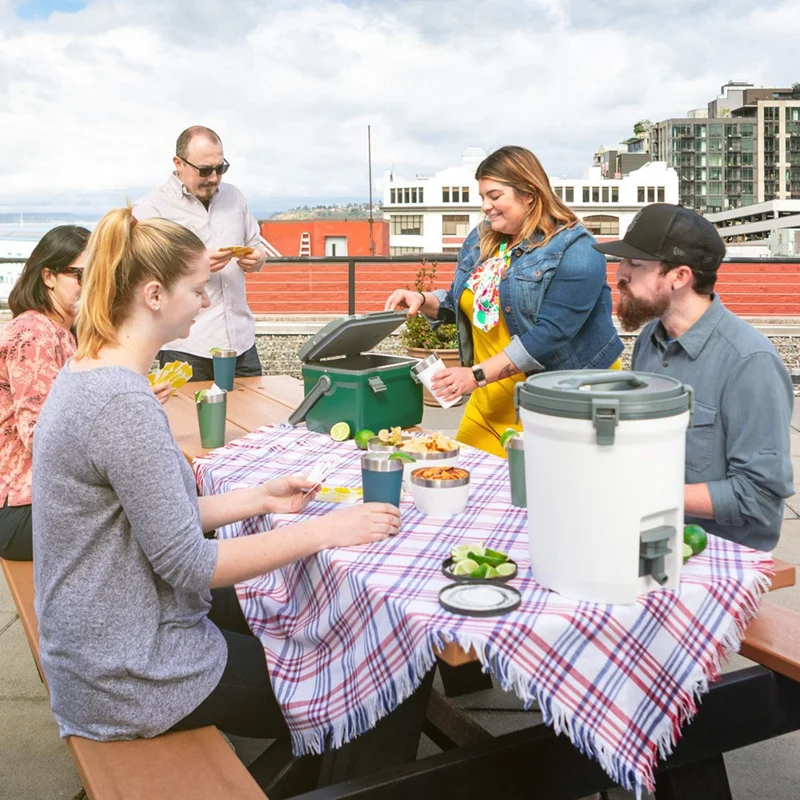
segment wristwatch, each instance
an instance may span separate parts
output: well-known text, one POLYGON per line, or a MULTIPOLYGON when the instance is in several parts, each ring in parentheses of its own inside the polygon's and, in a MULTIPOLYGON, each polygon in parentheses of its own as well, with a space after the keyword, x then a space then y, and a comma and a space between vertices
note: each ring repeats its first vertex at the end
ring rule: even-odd
POLYGON ((487 380, 483 370, 479 365, 477 365, 472 367, 473 376, 475 380, 478 387, 485 387, 487 384, 487 380))

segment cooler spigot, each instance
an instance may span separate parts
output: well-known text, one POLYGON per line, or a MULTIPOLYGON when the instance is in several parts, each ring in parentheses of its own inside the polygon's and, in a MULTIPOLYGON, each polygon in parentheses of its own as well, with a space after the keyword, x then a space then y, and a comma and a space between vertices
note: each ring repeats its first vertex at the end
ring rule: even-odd
POLYGON ((639 577, 649 575, 661 586, 665 585, 669 578, 664 568, 664 559, 671 551, 668 546, 669 539, 677 534, 673 526, 661 526, 641 532, 640 536, 639 577))

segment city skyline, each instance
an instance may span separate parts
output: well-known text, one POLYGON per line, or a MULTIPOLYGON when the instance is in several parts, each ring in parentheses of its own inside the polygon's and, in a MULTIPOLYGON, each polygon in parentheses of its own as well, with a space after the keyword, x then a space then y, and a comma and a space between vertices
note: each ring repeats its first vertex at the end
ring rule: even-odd
POLYGON ((767 3, 678 1, 658 10, 625 0, 600 4, 583 0, 533 0, 526 5, 498 0, 489 12, 479 2, 319 1, 275 7, 249 0, 207 0, 185 13, 179 5, 150 0, 127 4, 103 0, 0 0, 0 110, 4 159, 0 211, 50 209, 92 212, 138 198, 168 177, 175 137, 187 124, 207 124, 221 134, 232 167, 226 178, 245 192, 253 208, 267 213, 296 205, 367 199, 367 126, 372 126, 374 192, 379 195, 385 169, 409 176, 457 165, 464 148, 475 145, 488 151, 515 142, 536 151, 551 177, 580 177, 597 148, 628 137, 636 120, 682 117, 689 108, 705 107, 727 80, 748 80, 758 85, 789 85, 798 78, 788 48, 776 48, 774 39, 800 33, 800 16, 791 2, 767 3))

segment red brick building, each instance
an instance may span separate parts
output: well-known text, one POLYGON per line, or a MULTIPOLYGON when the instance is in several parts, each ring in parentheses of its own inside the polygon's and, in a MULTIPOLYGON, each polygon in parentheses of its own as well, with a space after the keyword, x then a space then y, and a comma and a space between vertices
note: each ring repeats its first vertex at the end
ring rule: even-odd
MULTIPOLYGON (((294 257, 303 256, 317 258, 329 256, 370 256, 370 228, 369 221, 365 219, 311 219, 309 220, 264 220, 260 222, 261 234, 280 255, 286 257, 294 257)), ((372 235, 375 246, 374 256, 389 255, 389 223, 382 219, 374 219, 372 226, 372 235)))

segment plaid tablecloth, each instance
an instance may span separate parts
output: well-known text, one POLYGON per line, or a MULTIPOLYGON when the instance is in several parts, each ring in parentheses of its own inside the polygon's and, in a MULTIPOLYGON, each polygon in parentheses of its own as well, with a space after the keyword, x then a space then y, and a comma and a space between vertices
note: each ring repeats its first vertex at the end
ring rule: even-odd
MULTIPOLYGON (((264 645, 273 687, 286 718, 297 754, 338 746, 364 732, 411 694, 434 663, 434 649, 451 640, 474 650, 505 690, 513 690, 527 705, 536 699, 547 723, 568 736, 580 750, 596 758, 616 783, 640 793, 643 786, 652 791, 654 763, 669 754, 683 725, 696 713, 698 700, 718 674, 722 654, 738 648, 745 625, 754 614, 774 568, 771 556, 712 536, 707 550, 684 566, 680 592, 656 591, 627 607, 574 602, 540 587, 532 577, 527 549, 526 512, 511 506, 506 461, 477 450, 463 447, 460 464, 471 470, 471 494, 466 512, 450 519, 429 518, 416 511, 409 496, 403 500, 401 534, 374 545, 330 550, 236 587, 249 625, 264 645), (455 543, 480 540, 510 554, 520 569, 512 584, 523 594, 517 610, 498 618, 470 618, 449 613, 438 605, 438 592, 448 581, 439 568, 455 543)), ((322 454, 333 452, 343 457, 327 484, 360 487, 360 454, 351 441, 338 444, 326 436, 283 425, 263 428, 194 462, 202 494, 220 493, 289 473, 306 472, 322 454)), ((219 538, 230 538, 284 525, 299 517, 256 518, 218 530, 219 538)), ((313 502, 301 517, 338 513, 335 505, 313 502)))

